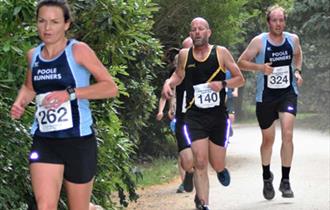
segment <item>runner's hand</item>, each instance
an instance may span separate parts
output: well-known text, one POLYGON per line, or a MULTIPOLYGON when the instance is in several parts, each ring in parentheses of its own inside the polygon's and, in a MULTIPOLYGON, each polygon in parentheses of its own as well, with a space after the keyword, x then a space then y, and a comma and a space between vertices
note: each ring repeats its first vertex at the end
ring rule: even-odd
POLYGON ((162 120, 163 116, 163 112, 158 112, 160 113, 157 113, 156 119, 159 121, 162 120))
POLYGON ((263 72, 265 75, 269 75, 273 72, 273 68, 271 66, 272 63, 265 63, 263 66, 263 72))
POLYGON ((59 91, 54 91, 47 95, 44 99, 42 103, 43 106, 48 109, 57 109, 60 105, 69 100, 69 95, 66 90, 63 90, 59 91))
POLYGON ((167 100, 171 98, 172 96, 173 98, 173 91, 170 85, 169 80, 166 80, 163 86, 162 93, 162 94, 167 100))
POLYGON ((223 89, 221 81, 212 81, 208 83, 208 85, 213 91, 218 92, 219 92, 223 89))
POLYGON ((303 81, 303 79, 300 73, 296 71, 295 71, 294 75, 295 75, 298 87, 299 86, 300 87, 302 85, 303 81))
POLYGON ((23 104, 16 102, 12 105, 10 113, 11 114, 11 118, 14 119, 20 119, 24 113, 25 112, 25 108, 24 104, 23 104))

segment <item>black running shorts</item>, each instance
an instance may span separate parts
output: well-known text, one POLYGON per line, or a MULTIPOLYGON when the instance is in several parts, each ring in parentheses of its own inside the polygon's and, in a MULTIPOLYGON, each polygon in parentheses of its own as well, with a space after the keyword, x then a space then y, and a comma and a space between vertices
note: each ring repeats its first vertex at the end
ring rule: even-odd
POLYGON ((213 143, 222 147, 227 147, 230 124, 227 113, 224 109, 223 111, 201 112, 193 110, 189 110, 186 114, 186 118, 185 120, 187 128, 186 137, 193 142, 194 141, 208 137, 213 143))
POLYGON ((30 164, 37 163, 47 163, 60 164, 64 165, 64 177, 67 181, 75 183, 86 183, 92 180, 96 173, 97 157, 97 143, 94 134, 88 136, 82 137, 78 137, 67 139, 46 138, 37 136, 33 137, 33 142, 30 154, 29 159, 30 164))
POLYGON ((271 102, 257 102, 256 107, 256 114, 260 128, 262 129, 266 129, 270 127, 273 123, 273 122, 279 118, 279 112, 287 112, 292 114, 296 117, 297 109, 297 97, 298 96, 293 93, 289 93, 280 97, 276 100, 271 102))
POLYGON ((191 143, 188 138, 187 140, 185 137, 185 126, 184 119, 178 118, 176 119, 175 130, 175 134, 177 142, 178 147, 178 151, 179 153, 183 150, 187 148, 190 148, 191 144, 191 143))

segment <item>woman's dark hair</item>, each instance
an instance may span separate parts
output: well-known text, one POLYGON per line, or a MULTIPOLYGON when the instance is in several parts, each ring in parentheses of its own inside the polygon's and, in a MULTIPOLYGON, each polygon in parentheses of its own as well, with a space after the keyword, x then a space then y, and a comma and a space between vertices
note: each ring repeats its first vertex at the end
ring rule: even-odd
POLYGON ((36 17, 38 17, 39 11, 42 6, 56 6, 61 8, 63 12, 64 16, 64 21, 67 22, 72 20, 71 17, 70 7, 69 6, 66 0, 42 0, 38 1, 36 12, 36 17))

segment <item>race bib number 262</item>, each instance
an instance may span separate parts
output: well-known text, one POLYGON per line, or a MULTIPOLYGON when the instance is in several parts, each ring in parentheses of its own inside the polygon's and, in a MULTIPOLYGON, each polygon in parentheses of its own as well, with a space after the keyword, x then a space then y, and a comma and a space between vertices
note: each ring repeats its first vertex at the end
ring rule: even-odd
POLYGON ((39 128, 41 132, 47 132, 63 130, 65 129, 72 128, 73 126, 72 118, 71 105, 70 101, 68 101, 64 102, 61 106, 56 109, 46 109, 43 105, 42 107, 42 102, 44 98, 47 94, 39 94, 36 98, 37 110, 36 114, 36 118, 38 121, 39 128))

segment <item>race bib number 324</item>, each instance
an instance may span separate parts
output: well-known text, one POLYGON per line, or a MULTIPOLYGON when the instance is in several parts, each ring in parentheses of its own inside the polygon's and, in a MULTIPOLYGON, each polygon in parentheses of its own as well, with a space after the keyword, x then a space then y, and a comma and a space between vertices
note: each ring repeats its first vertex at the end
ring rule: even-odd
POLYGON ((268 76, 267 80, 268 80, 267 84, 268 88, 274 89, 278 89, 287 88, 290 84, 290 70, 289 66, 282 66, 278 67, 274 67, 273 69, 273 73, 269 75, 268 76))

